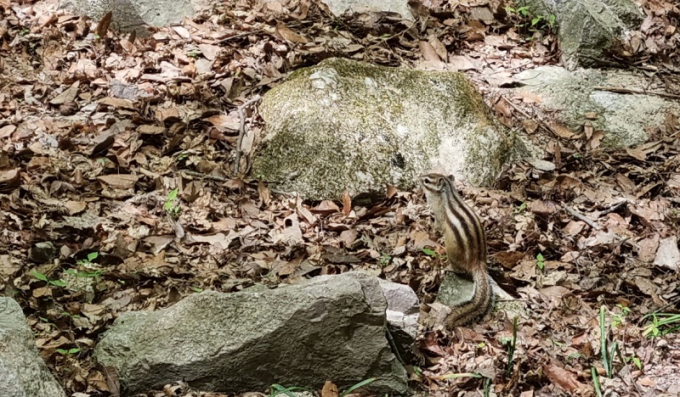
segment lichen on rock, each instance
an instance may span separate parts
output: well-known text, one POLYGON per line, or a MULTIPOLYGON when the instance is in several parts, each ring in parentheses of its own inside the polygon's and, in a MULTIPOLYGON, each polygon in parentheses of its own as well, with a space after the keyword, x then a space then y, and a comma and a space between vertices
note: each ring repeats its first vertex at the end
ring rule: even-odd
POLYGON ((509 157, 514 141, 511 135, 492 116, 481 96, 463 74, 451 72, 429 72, 377 66, 343 59, 328 59, 315 66, 295 71, 287 81, 265 94, 260 109, 268 130, 264 147, 255 157, 252 176, 272 183, 279 190, 299 193, 309 199, 338 199, 347 188, 351 195, 378 193, 388 184, 405 189, 413 188, 421 174, 432 170, 451 173, 471 184, 489 184, 494 180, 509 157))

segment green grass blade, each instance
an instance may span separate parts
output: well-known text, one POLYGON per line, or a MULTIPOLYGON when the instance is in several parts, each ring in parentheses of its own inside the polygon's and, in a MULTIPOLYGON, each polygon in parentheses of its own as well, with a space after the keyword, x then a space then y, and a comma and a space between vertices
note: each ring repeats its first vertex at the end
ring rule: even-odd
POLYGON ((350 387, 346 390, 341 393, 339 397, 343 397, 350 393, 375 381, 377 379, 375 378, 369 378, 354 385, 350 387))
POLYGON ((600 331, 601 353, 602 357, 603 365, 608 377, 611 378, 611 377, 608 353, 606 337, 605 316, 605 307, 601 305, 600 312, 600 331))
POLYGON ((593 383, 595 391, 597 397, 602 397, 602 393, 600 384, 596 369, 593 367, 591 367, 591 376, 593 380, 593 383))

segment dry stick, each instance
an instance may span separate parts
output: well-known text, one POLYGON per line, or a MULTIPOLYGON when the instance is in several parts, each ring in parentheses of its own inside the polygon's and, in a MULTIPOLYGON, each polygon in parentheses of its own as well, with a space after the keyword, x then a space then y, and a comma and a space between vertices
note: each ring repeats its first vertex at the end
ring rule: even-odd
POLYGON ((593 88, 596 90, 612 92, 616 93, 629 94, 655 95, 658 96, 673 99, 680 99, 680 95, 666 93, 660 92, 652 92, 641 90, 635 89, 631 89, 615 87, 603 87, 597 86, 593 88))
POLYGON ((238 113, 240 122, 239 129, 239 134, 237 142, 235 164, 235 174, 238 175, 239 171, 240 160, 242 152, 241 149, 242 142, 245 131, 245 120, 244 109, 261 99, 261 95, 257 95, 250 99, 241 105, 237 109, 238 113))
POLYGON ((573 216, 583 221, 587 224, 594 229, 599 230, 601 230, 601 227, 595 223, 593 223, 595 222, 584 215, 571 208, 567 206, 564 206, 565 210, 568 212, 573 216))
POLYGON ((559 137, 559 135, 545 122, 537 116, 536 117, 532 117, 530 116, 510 100, 504 97, 501 97, 518 112, 526 118, 529 119, 536 119, 539 124, 539 126, 543 127, 546 131, 554 135, 555 136, 559 137))
POLYGON ((600 217, 609 213, 615 211, 621 207, 627 205, 628 203, 628 201, 626 200, 622 200, 624 201, 619 202, 608 208, 600 212, 600 217))
POLYGON ((210 175, 202 173, 189 170, 184 170, 180 171, 180 172, 187 175, 216 181, 221 182, 225 182, 229 180, 228 178, 220 177, 221 176, 210 175))
POLYGON ((238 34, 219 40, 214 44, 222 44, 228 41, 239 38, 255 34, 266 33, 262 30, 253 30, 255 31, 251 31, 238 34))
POLYGON ((502 70, 499 70, 491 73, 488 75, 492 75, 500 73, 514 71, 514 70, 522 68, 522 67, 530 65, 532 62, 530 61, 523 64, 517 66, 502 70))

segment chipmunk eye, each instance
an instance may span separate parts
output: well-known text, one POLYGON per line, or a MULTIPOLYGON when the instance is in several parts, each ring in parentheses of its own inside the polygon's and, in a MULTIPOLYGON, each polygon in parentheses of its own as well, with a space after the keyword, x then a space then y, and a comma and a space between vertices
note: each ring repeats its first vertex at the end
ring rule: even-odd
POLYGON ((423 182, 427 184, 434 184, 434 182, 432 178, 425 176, 427 177, 423 177, 423 182))

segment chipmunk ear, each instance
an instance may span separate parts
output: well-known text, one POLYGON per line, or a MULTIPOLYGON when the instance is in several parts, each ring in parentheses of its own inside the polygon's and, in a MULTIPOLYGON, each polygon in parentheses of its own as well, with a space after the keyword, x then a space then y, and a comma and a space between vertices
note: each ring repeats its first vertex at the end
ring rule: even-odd
POLYGON ((452 182, 456 181, 455 180, 455 178, 453 174, 450 174, 446 177, 452 182))

